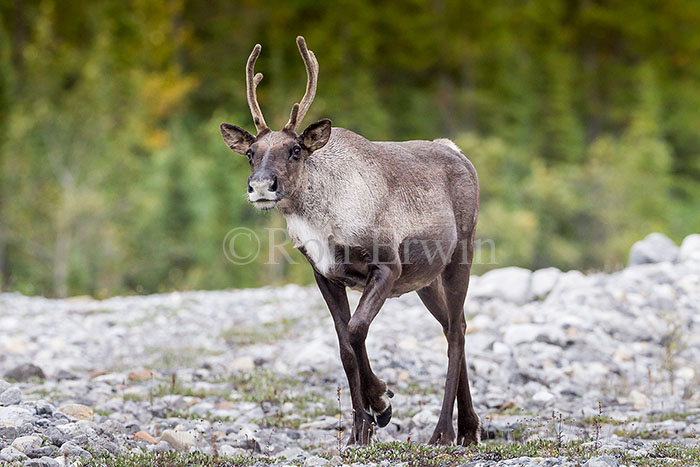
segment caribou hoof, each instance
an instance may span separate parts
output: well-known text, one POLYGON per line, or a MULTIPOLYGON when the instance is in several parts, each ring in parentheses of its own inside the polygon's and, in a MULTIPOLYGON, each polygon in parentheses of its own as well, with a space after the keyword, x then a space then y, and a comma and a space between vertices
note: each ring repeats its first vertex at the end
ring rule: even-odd
POLYGON ((375 414, 371 411, 363 410, 365 422, 370 426, 373 426, 377 425, 377 420, 375 414))
POLYGON ((379 427, 384 427, 388 424, 391 419, 392 415, 392 408, 391 403, 384 411, 376 415, 376 422, 379 427))
MULTIPOLYGON (((377 423, 379 427, 384 427, 388 424, 391 419, 392 415, 392 407, 389 402, 387 408, 382 412, 376 415, 377 423)), ((386 395, 390 399, 394 397, 394 393, 389 389, 386 390, 386 395)))
MULTIPOLYGON (((375 418, 376 424, 380 427, 384 427, 388 424, 391 419, 392 415, 392 408, 391 404, 387 401, 387 406, 385 410, 380 413, 372 412, 375 418)), ((394 393, 388 388, 386 391, 386 396, 390 399, 394 397, 394 393)))

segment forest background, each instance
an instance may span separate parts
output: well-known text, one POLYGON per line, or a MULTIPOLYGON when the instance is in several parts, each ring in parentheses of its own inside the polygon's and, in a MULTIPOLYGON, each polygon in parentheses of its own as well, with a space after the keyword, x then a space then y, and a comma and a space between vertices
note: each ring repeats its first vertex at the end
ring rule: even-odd
POLYGON ((269 247, 266 229, 285 227, 280 213, 260 214, 245 201, 248 162, 226 148, 217 130, 223 120, 254 130, 245 97, 244 63, 255 42, 264 45, 257 69, 266 75, 257 93, 268 123, 278 130, 304 92, 305 72, 293 39, 302 33, 320 61, 319 91, 303 126, 321 117, 375 140, 453 138, 478 169, 482 192, 478 239, 492 239, 496 256, 475 266, 475 273, 508 265, 587 270, 616 269, 625 264, 630 245, 655 230, 677 241, 700 228, 700 2, 689 0, 368 1, 130 0, 0 0, 0 288, 48 296, 137 294, 182 289, 215 289, 313 281, 310 267, 287 245, 296 262, 270 261, 266 253, 244 266, 228 262, 221 245, 230 229, 245 226, 260 234, 263 253, 269 247))

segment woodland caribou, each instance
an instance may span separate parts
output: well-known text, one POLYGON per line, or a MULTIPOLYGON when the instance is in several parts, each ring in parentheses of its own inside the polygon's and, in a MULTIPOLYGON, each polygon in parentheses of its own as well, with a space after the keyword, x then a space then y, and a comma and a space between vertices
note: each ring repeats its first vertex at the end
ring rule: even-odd
POLYGON ((278 208, 286 220, 288 232, 295 245, 312 265, 316 282, 333 318, 339 342, 341 360, 349 383, 354 421, 349 443, 368 444, 375 427, 388 425, 392 412, 390 399, 394 395, 372 370, 365 346, 368 329, 387 298, 415 291, 430 312, 441 324, 448 342, 448 366, 442 407, 436 427, 428 442, 446 444, 472 444, 480 441, 480 421, 473 408, 469 387, 465 351, 466 324, 463 309, 469 281, 478 208, 479 191, 476 170, 451 140, 392 142, 373 142, 347 129, 331 127, 331 120, 324 119, 311 124, 299 135, 297 131, 315 96, 319 69, 317 59, 300 35, 296 41, 307 71, 307 87, 301 103, 293 105, 289 121, 281 131, 272 131, 265 122, 256 97, 256 89, 263 75, 254 73, 254 66, 261 50, 260 44, 255 45, 246 66, 247 98, 257 132, 256 136, 237 126, 222 122, 220 129, 224 140, 233 151, 247 156, 251 169, 247 188, 249 201, 260 210, 278 208), (351 315, 345 287, 361 290, 362 294, 356 310, 351 315), (455 398, 458 406, 457 436, 452 423, 455 398))

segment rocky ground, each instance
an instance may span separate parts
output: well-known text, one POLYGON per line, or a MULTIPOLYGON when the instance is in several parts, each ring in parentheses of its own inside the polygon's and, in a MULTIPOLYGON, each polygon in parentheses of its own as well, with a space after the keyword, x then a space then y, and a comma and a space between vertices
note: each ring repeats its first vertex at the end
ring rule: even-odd
POLYGON ((503 268, 474 278, 465 309, 468 318, 467 355, 474 402, 483 422, 486 441, 478 448, 431 449, 424 447, 439 414, 446 367, 446 343, 439 326, 413 294, 388 301, 371 328, 367 346, 375 370, 395 393, 392 423, 377 432, 377 444, 365 450, 342 450, 350 430, 350 404, 332 322, 317 289, 294 286, 233 291, 176 293, 137 297, 54 300, 10 294, 0 295, 0 453, 0 462, 39 466, 151 464, 158 459, 171 466, 189 463, 309 465, 367 464, 570 465, 609 466, 638 463, 692 465, 700 462, 700 236, 688 237, 680 250, 661 237, 651 236, 633 248, 630 267, 610 274, 503 268))

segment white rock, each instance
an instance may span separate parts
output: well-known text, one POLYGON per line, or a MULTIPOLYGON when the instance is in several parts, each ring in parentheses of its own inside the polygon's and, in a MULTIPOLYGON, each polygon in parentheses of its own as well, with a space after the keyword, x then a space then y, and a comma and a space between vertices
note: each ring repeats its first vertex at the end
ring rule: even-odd
POLYGON ((22 399, 22 395, 20 389, 15 386, 12 386, 0 394, 0 405, 5 406, 15 405, 20 403, 22 399))
POLYGON ((530 300, 535 299, 544 299, 554 288, 562 272, 558 268, 552 267, 541 269, 533 272, 531 277, 530 292, 530 300))
POLYGON ((302 458, 305 457, 305 451, 300 448, 301 447, 296 446, 292 446, 285 449, 274 456, 275 457, 283 457, 288 460, 294 460, 298 458, 302 458))
POLYGON ((168 443, 177 451, 185 452, 189 451, 190 447, 195 446, 196 440, 193 435, 187 432, 177 431, 170 429, 163 431, 159 439, 168 443))
POLYGON ((680 367, 676 372, 676 376, 685 380, 690 381, 694 378, 696 374, 696 370, 694 368, 688 367, 680 367))
POLYGON ((679 253, 677 258, 681 261, 700 261, 700 234, 692 234, 685 237, 681 245, 679 253))
POLYGON ((650 401, 649 397, 637 390, 632 390, 629 395, 634 407, 637 408, 650 408, 650 401))
POLYGON ((40 437, 32 435, 30 436, 23 436, 16 438, 10 446, 22 452, 26 452, 27 450, 41 447, 42 441, 40 437))
POLYGON ((511 348, 507 345, 501 342, 494 342, 493 345, 493 353, 496 355, 500 355, 509 356, 511 353, 511 348))
POLYGON ((545 403, 555 398, 555 396, 550 392, 545 390, 541 390, 537 392, 532 396, 532 400, 538 402, 545 402, 545 403))
POLYGON ((222 445, 217 448, 218 452, 221 456, 230 457, 238 457, 247 456, 251 453, 245 449, 233 447, 229 445, 222 445))
POLYGON ((583 464, 586 467, 615 467, 619 465, 619 460, 615 457, 611 455, 606 455, 600 456, 593 457, 583 464))
POLYGON ((323 337, 304 342, 301 347, 298 345, 294 346, 298 350, 289 357, 291 366, 296 368, 300 371, 309 370, 325 370, 333 367, 338 364, 338 358, 336 349, 329 345, 329 339, 323 337))
POLYGON ((531 271, 517 267, 507 267, 490 271, 481 276, 473 291, 469 294, 471 298, 492 299, 497 298, 502 300, 519 304, 525 303, 528 299, 529 294, 531 271))
POLYGON ((34 418, 34 412, 22 406, 18 406, 5 407, 0 407, 0 422, 7 422, 15 426, 20 426, 26 423, 31 423, 34 418))
POLYGON ((328 464, 328 460, 319 456, 309 456, 304 462, 304 467, 316 467, 325 466, 328 464))
POLYGON ((428 409, 424 409, 412 416, 412 420, 416 426, 421 427, 431 425, 436 423, 438 417, 433 410, 428 409))
POLYGON ((249 356, 242 356, 232 361, 230 365, 230 370, 237 372, 241 372, 243 373, 252 371, 255 367, 255 364, 253 358, 249 356))
POLYGON ((651 263, 670 262, 675 261, 678 257, 679 253, 679 249, 674 242, 664 235, 659 233, 652 233, 642 240, 635 243, 630 250, 629 266, 651 263))
POLYGON ((310 422, 304 423, 300 425, 300 429, 304 430, 309 429, 321 429, 325 430, 330 429, 337 427, 338 423, 337 417, 329 416, 322 416, 317 419, 310 422))
POLYGON ((179 410, 183 410, 187 408, 187 403, 183 397, 179 395, 166 395, 161 398, 161 402, 167 406, 167 407, 179 410))
POLYGON ((524 343, 541 342, 557 345, 564 345, 566 341, 566 337, 564 333, 560 328, 553 325, 524 323, 512 325, 507 328, 504 334, 503 339, 504 343, 511 347, 524 343))
POLYGON ((571 303, 573 298, 580 294, 588 296, 588 288, 591 282, 591 278, 579 271, 571 270, 560 274, 556 283, 546 298, 545 304, 549 304, 557 302, 571 303))

